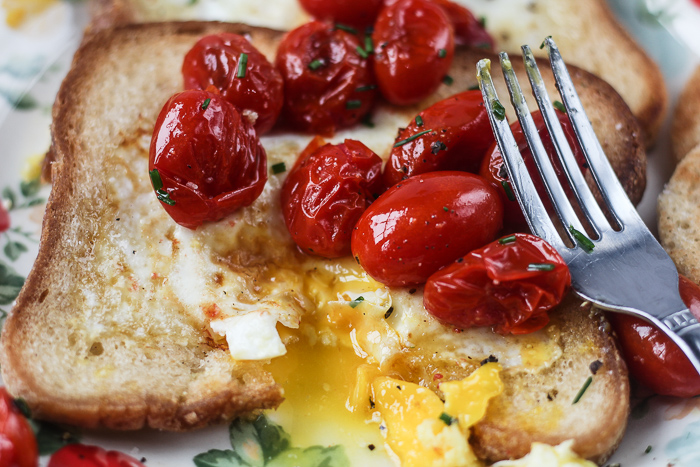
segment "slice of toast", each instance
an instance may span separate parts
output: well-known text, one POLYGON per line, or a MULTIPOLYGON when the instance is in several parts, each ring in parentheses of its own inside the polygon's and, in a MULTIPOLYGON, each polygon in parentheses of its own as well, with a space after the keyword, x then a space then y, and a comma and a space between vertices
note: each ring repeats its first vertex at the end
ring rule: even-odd
MULTIPOLYGON (((654 141, 667 110, 667 93, 660 69, 617 21, 605 0, 542 0, 535 2, 525 2, 518 0, 455 0, 469 8, 479 17, 485 18, 486 28, 494 37, 497 49, 520 55, 520 45, 530 44, 536 54, 545 55, 537 47, 547 35, 553 36, 567 62, 578 66, 601 77, 613 86, 624 99, 640 122, 648 147, 654 141)), ((290 30, 308 19, 296 0, 279 0, 264 6, 265 14, 261 13, 261 5, 233 0, 216 2, 219 8, 207 8, 206 1, 188 5, 175 5, 171 2, 148 0, 97 0, 92 3, 93 30, 118 24, 175 20, 210 19, 239 22, 290 30), (215 17, 210 16, 216 11, 215 17)))
MULTIPOLYGON (((39 256, 3 329, 0 361, 4 381, 13 395, 25 398, 36 417, 88 427, 190 429, 280 404, 284 393, 260 361, 235 361, 209 328, 208 322, 231 308, 268 306, 287 311, 282 324, 292 329, 317 308, 313 298, 303 292, 309 264, 335 269, 333 261, 311 260, 294 247, 281 219, 278 194, 283 176, 271 176, 263 194, 254 204, 221 221, 189 231, 174 224, 154 197, 147 172, 147 151, 155 119, 165 101, 183 86, 180 68, 185 53, 202 35, 224 31, 246 34, 260 51, 272 58, 283 33, 244 25, 193 22, 132 25, 96 33, 79 51, 54 105, 52 178, 53 188, 46 211, 39 256)), ((429 367, 457 379, 474 367, 470 364, 490 355, 493 339, 500 338, 507 388, 474 431, 472 442, 482 457, 493 460, 524 456, 533 440, 556 443, 574 436, 576 452, 601 462, 608 457, 623 435, 629 404, 626 370, 603 317, 571 299, 552 312, 552 323, 540 336, 547 344, 546 358, 534 356, 535 366, 523 366, 525 346, 516 339, 502 339, 485 329, 468 330, 457 337, 463 345, 481 348, 469 358, 424 361, 432 343, 413 350, 399 330, 394 329, 401 352, 382 365, 393 365, 404 376, 419 383, 429 367), (579 404, 570 403, 589 375, 595 379, 579 404), (598 360, 602 365, 594 376, 589 366, 598 360), (515 363, 508 364, 508 353, 516 353, 515 363)), ((601 142, 630 197, 638 202, 644 189, 645 155, 638 123, 621 98, 605 81, 572 66, 570 72, 601 142)), ((339 132, 334 139, 359 138, 386 160, 397 130, 428 104, 474 85, 476 60, 494 55, 458 49, 450 74, 455 80, 419 105, 402 109, 381 103, 373 113, 375 128, 357 127, 339 132)), ((277 132, 262 138, 270 165, 283 162, 290 168, 310 137, 277 132)), ((411 315, 439 332, 435 336, 454 334, 450 327, 441 327, 423 310, 420 291, 390 290, 396 309, 393 320, 411 315)), ((506 94, 504 80, 494 66, 494 78, 503 99, 506 94)), ((545 62, 539 62, 551 93, 556 92, 545 62)), ((525 81, 523 63, 512 61, 517 74, 525 81)), ((370 362, 381 360, 368 351, 370 362)))
POLYGON ((676 162, 680 161, 696 146, 700 144, 700 67, 698 67, 690 77, 678 99, 674 112, 671 127, 671 134, 672 152, 676 162))

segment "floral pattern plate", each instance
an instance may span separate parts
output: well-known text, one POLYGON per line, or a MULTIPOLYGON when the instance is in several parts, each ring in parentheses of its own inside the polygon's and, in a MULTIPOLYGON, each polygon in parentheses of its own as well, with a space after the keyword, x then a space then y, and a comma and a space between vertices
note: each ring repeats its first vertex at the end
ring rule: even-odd
MULTIPOLYGON (((50 143, 49 127, 51 106, 62 78, 67 72, 87 17, 86 6, 80 0, 3 0, 4 9, 0 12, 0 179, 0 321, 7 315, 37 254, 43 212, 50 187, 41 185, 38 181, 40 162, 50 143), (22 6, 31 15, 17 27, 9 27, 6 23, 18 20, 9 16, 14 4, 22 6)), ((339 466, 350 465, 350 460, 336 447, 298 448, 279 425, 263 417, 254 423, 212 427, 192 433, 178 434, 149 431, 134 433, 100 431, 81 434, 83 442, 121 451, 144 460, 147 466, 219 466, 314 465, 339 466)), ((608 465, 655 467, 700 465, 700 399, 677 399, 644 394, 641 389, 634 389, 629 427, 620 447, 608 465)), ((611 0, 612 9, 663 68, 673 103, 698 58, 660 26, 668 26, 680 40, 687 40, 688 48, 700 42, 696 25, 688 41, 688 30, 676 31, 680 10, 700 15, 698 0, 611 0)), ((639 210, 655 232, 656 198, 671 171, 667 129, 649 158, 648 188, 639 210)), ((48 455, 66 441, 65 432, 47 424, 36 424, 42 454, 48 455)), ((41 465, 46 465, 48 457, 43 455, 41 465)))

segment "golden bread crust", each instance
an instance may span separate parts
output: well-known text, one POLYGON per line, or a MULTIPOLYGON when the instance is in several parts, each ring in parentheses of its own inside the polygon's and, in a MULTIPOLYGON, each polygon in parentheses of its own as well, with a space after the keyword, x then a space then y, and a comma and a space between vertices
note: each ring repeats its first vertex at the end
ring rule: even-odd
POLYGON ((684 89, 680 95, 674 112, 671 127, 671 133, 672 151, 676 162, 680 161, 696 146, 700 143, 700 67, 698 67, 688 81, 684 89))

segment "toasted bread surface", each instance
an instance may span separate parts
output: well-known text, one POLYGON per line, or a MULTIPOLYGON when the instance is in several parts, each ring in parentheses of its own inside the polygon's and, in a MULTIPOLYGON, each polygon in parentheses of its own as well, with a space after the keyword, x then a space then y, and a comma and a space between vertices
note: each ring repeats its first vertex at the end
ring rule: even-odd
POLYGON ((681 160, 696 146, 700 143, 700 67, 698 67, 689 79, 685 87, 679 97, 674 112, 671 127, 671 134, 672 152, 676 162, 681 160))
MULTIPOLYGON (((79 425, 129 429, 145 426, 174 430, 192 428, 280 404, 284 393, 259 362, 236 362, 212 339, 199 304, 191 305, 175 289, 180 271, 167 265, 167 259, 193 253, 185 245, 200 244, 200 253, 217 259, 217 281, 241 282, 241 290, 251 290, 272 264, 280 270, 300 260, 281 222, 276 194, 281 178, 271 178, 262 199, 225 222, 207 225, 191 234, 175 226, 158 204, 146 175, 147 148, 155 119, 166 99, 183 88, 180 67, 185 53, 201 35, 222 31, 249 34, 254 45, 271 58, 282 33, 239 25, 195 22, 131 25, 95 34, 79 51, 54 107, 52 179, 54 184, 46 214, 39 257, 4 328, 0 356, 4 380, 13 394, 24 397, 38 417, 79 425), (270 237, 284 252, 275 257, 269 244, 251 235, 234 244, 224 238, 237 235, 228 225, 274 230, 270 237), (137 269, 139 254, 161 260, 145 279, 137 269), (135 237, 134 244, 157 251, 124 250, 122 242, 135 237)), ((557 442, 575 434, 577 451, 598 461, 609 455, 624 431, 628 406, 626 371, 599 316, 580 311, 578 302, 570 301, 553 314, 553 329, 562 354, 552 366, 536 372, 506 372, 507 390, 475 431, 473 440, 481 455, 493 461, 527 453, 531 440, 557 442), (598 359, 604 364, 581 405, 567 406, 590 373, 587 366, 598 359), (508 413, 517 415, 518 423, 512 425, 508 413)), ((632 113, 609 85, 589 73, 572 67, 572 77, 604 148, 631 198, 638 202, 644 189, 645 159, 641 131, 632 113)), ((398 128, 431 103, 475 84, 475 61, 489 54, 459 49, 450 73, 455 83, 442 86, 434 96, 417 106, 402 109, 381 103, 375 111, 376 130, 353 128, 338 133, 336 140, 355 136, 386 159, 398 128)), ((289 168, 305 142, 279 131, 263 138, 270 164, 284 160, 289 168)), ((502 78, 493 70, 500 95, 506 96, 502 78)), ((308 298, 296 295, 293 299, 309 311, 308 298)), ((515 70, 524 81, 524 66, 514 60, 515 70)), ((554 89, 551 73, 543 72, 549 89, 554 89)), ((297 280, 289 267, 285 277, 297 280)))
POLYGON ((659 234, 661 243, 674 261, 680 273, 684 275, 696 283, 700 283, 700 231, 698 227, 700 223, 700 144, 692 150, 678 163, 671 178, 660 195, 658 201, 659 234))
MULTIPOLYGON (((660 69, 615 18, 605 0, 591 0, 584 2, 573 0, 541 0, 526 2, 507 0, 456 0, 486 19, 486 27, 496 40, 496 51, 504 50, 519 55, 521 45, 529 44, 537 55, 546 56, 537 47, 546 36, 554 36, 565 60, 599 76, 612 85, 629 106, 641 124, 647 146, 654 141, 667 110, 667 93, 660 69)), ((93 30, 115 24, 191 19, 204 19, 205 11, 189 6, 174 7, 160 2, 140 0, 97 0, 93 6, 93 30)), ((266 17, 264 25, 286 29, 293 29, 307 18, 294 0, 276 2, 274 8, 281 8, 286 14, 266 17)), ((248 17, 245 9, 231 7, 219 20, 248 22, 252 18, 259 21, 257 15, 248 17)))

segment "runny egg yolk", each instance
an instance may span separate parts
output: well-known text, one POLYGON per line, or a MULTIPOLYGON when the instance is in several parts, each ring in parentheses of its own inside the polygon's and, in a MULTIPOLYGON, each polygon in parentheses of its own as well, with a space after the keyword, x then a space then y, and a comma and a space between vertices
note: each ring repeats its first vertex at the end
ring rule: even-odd
POLYGON ((39 13, 52 4, 57 2, 54 0, 2 0, 1 6, 6 10, 6 22, 10 27, 17 28, 24 22, 28 15, 39 13))

